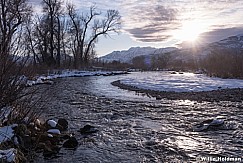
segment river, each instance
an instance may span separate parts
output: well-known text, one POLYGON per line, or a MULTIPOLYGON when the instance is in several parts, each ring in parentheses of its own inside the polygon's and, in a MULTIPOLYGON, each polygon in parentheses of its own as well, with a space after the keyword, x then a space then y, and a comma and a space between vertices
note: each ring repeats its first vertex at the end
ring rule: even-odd
POLYGON ((127 75, 119 76, 100 76, 73 78, 56 79, 53 85, 41 85, 42 93, 45 97, 42 101, 44 105, 43 110, 45 117, 56 119, 61 118, 66 118, 69 122, 69 132, 73 133, 79 142, 79 147, 75 150, 70 150, 62 149, 56 158, 48 159, 44 159, 41 155, 36 158, 35 162, 85 162, 89 163, 104 162, 127 162, 131 163, 144 162, 201 162, 202 157, 233 157, 240 158, 243 154, 243 130, 242 126, 243 122, 243 102, 229 102, 225 101, 219 102, 200 102, 185 100, 158 100, 148 97, 143 94, 137 94, 133 92, 120 89, 110 84, 112 81, 124 79, 127 75), (237 125, 237 130, 223 130, 199 132, 193 132, 191 129, 192 125, 211 118, 219 118, 237 125), (90 124, 97 127, 99 131, 93 135, 84 138, 77 130, 87 124, 90 124))

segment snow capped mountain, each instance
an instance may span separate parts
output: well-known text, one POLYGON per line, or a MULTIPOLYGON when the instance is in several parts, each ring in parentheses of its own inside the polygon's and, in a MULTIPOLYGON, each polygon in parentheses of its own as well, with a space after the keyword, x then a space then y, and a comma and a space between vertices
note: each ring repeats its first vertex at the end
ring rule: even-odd
POLYGON ((145 58, 150 58, 151 55, 162 55, 169 52, 174 61, 175 60, 185 61, 185 62, 192 59, 197 60, 199 60, 205 58, 214 48, 233 49, 243 49, 243 34, 239 34, 241 35, 231 36, 225 39, 202 46, 195 47, 195 46, 190 48, 190 47, 180 49, 173 47, 163 48, 143 47, 133 47, 128 50, 119 51, 115 51, 105 56, 101 57, 100 58, 101 61, 110 62, 115 61, 119 61, 125 63, 131 63, 133 58, 137 57, 138 56, 145 56, 145 58))
POLYGON ((232 48, 242 49, 243 47, 243 34, 239 34, 241 35, 231 36, 225 39, 221 40, 217 42, 212 43, 210 46, 213 46, 220 47, 233 49, 232 48))
POLYGON ((128 50, 119 51, 115 51, 105 56, 101 57, 100 56, 100 60, 107 62, 118 61, 125 63, 129 63, 133 60, 132 59, 138 56, 142 56, 156 54, 161 54, 177 50, 177 48, 173 47, 163 48, 159 48, 159 49, 151 47, 133 47, 128 50))

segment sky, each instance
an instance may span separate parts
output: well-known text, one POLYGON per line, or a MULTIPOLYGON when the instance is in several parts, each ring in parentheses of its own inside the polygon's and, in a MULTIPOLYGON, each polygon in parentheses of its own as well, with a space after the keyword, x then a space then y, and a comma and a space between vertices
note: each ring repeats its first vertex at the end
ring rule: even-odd
MULTIPOLYGON (((208 43, 220 40, 232 35, 243 34, 243 21, 242 17, 243 13, 243 0, 88 0, 63 0, 71 2, 78 8, 84 11, 92 5, 96 5, 97 9, 104 11, 108 9, 115 9, 119 11, 122 17, 122 27, 119 34, 113 34, 108 38, 100 37, 96 47, 96 50, 99 57, 115 51, 127 50, 131 47, 144 47, 149 46, 159 48, 175 46, 178 47, 183 47, 187 42, 201 44, 208 43)), ((35 10, 41 10, 39 3, 42 0, 30 0, 35 6, 35 10)))

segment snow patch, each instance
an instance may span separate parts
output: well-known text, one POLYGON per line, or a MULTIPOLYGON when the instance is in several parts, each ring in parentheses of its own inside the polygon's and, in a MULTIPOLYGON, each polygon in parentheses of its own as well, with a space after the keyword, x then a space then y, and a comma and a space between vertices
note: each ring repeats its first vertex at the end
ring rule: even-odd
POLYGON ((10 126, 5 126, 0 128, 0 143, 2 143, 6 141, 11 140, 11 139, 14 135, 14 132, 13 127, 17 126, 16 125, 12 125, 10 126))
POLYGON ((5 160, 7 162, 15 162, 16 157, 17 153, 17 150, 13 148, 11 148, 7 150, 0 150, 0 158, 1 160, 5 160))
POLYGON ((50 74, 47 76, 40 76, 35 80, 28 80, 27 82, 27 86, 30 86, 38 84, 53 84, 53 81, 51 80, 58 78, 75 77, 96 76, 95 75, 97 76, 104 75, 104 76, 109 75, 114 75, 118 74, 125 73, 125 71, 84 71, 74 70, 70 71, 68 70, 64 70, 57 74, 50 74))

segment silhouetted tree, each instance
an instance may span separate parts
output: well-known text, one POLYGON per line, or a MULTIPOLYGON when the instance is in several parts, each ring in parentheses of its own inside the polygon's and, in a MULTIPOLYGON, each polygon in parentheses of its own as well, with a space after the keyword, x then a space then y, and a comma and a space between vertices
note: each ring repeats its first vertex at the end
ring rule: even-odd
POLYGON ((1 0, 0 3, 0 108, 5 105, 11 104, 16 100, 20 98, 20 93, 23 89, 23 85, 24 79, 20 74, 24 74, 24 69, 27 62, 28 56, 24 58, 25 50, 25 44, 22 38, 24 36, 26 23, 29 21, 31 14, 31 7, 27 5, 26 0, 1 0))
POLYGON ((69 27, 70 35, 72 41, 71 44, 74 57, 74 66, 77 67, 87 65, 91 56, 93 47, 94 47, 98 40, 98 37, 102 35, 104 36, 108 36, 110 32, 118 32, 118 31, 120 27, 120 20, 121 16, 117 10, 107 10, 106 16, 102 16, 101 12, 97 12, 95 7, 94 6, 90 7, 89 13, 85 14, 81 14, 75 9, 74 5, 68 3, 67 7, 69 18, 70 18, 71 26, 69 27))

